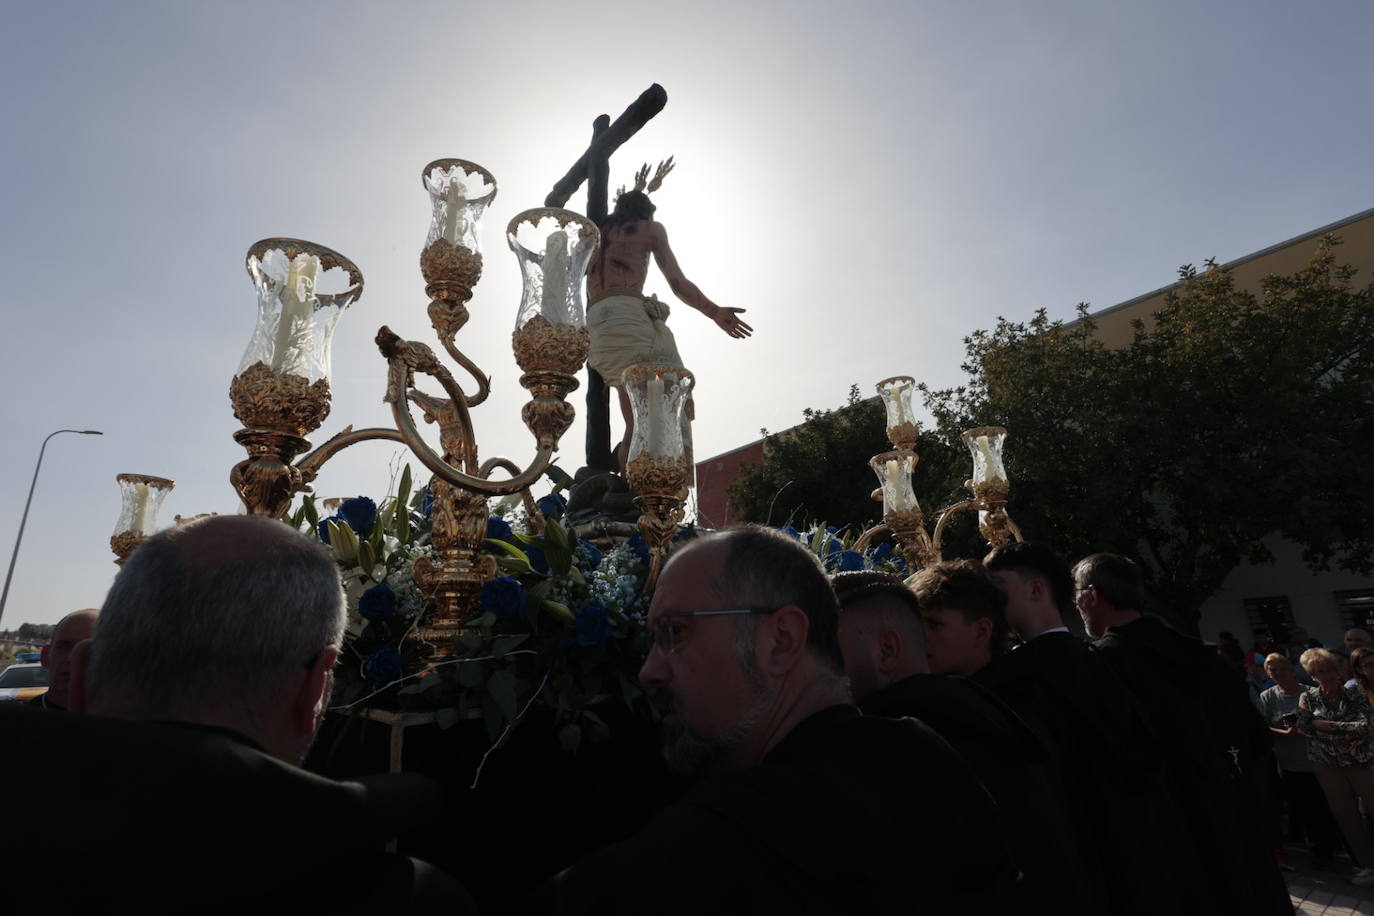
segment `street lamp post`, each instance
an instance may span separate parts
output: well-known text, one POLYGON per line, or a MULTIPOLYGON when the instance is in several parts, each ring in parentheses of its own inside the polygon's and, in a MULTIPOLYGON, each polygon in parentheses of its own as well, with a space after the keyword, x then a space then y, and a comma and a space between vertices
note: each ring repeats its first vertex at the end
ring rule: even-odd
POLYGON ((85 435, 103 435, 102 431, 61 429, 50 433, 43 441, 23 513, 2 593, 0 593, 0 620, 2 620, 5 607, 19 549, 47 444, 50 439, 61 433, 71 433, 85 435))

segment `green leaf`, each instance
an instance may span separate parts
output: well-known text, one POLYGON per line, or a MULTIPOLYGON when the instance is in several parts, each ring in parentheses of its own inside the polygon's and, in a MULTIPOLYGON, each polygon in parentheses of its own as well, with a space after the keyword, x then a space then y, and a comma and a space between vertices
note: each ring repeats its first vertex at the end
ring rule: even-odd
POLYGON ((561 746, 564 751, 570 754, 574 754, 578 751, 582 738, 582 731, 580 727, 574 724, 569 724, 560 729, 558 733, 559 741, 561 746))
POLYGON ((452 667, 457 667, 457 678, 459 683, 463 688, 472 689, 480 687, 486 679, 483 663, 463 662, 452 667))
POLYGON ((587 585, 586 580, 580 569, 575 566, 570 566, 567 574, 572 581, 579 585, 587 585))
POLYGON ((527 560, 506 556, 499 556, 495 558, 498 569, 503 572, 518 577, 536 574, 527 560))
POLYGON ((318 527, 319 518, 316 506, 316 497, 313 495, 308 495, 304 497, 301 509, 304 513, 304 517, 309 523, 312 529, 318 527))
POLYGON ((545 551, 546 559, 552 572, 559 575, 566 575, 572 567, 572 556, 570 552, 560 547, 549 546, 545 551))
POLYGON ((441 729, 448 729, 462 720, 458 709, 451 707, 446 707, 436 710, 436 721, 441 729))
POLYGON ((567 529, 557 519, 547 519, 545 527, 545 539, 559 549, 571 552, 576 548, 567 529))
POLYGON ((492 649, 492 653, 497 659, 502 658, 509 652, 524 643, 528 638, 530 634, 519 634, 499 637, 493 641, 492 649))
POLYGON ((542 579, 527 589, 527 594, 532 597, 540 599, 547 598, 551 592, 552 582, 550 579, 542 579))
POLYGON ((571 489, 575 482, 573 477, 568 472, 556 465, 551 464, 545 471, 545 474, 555 485, 554 493, 561 489, 571 489))
POLYGON ((503 552, 510 556, 524 560, 528 563, 528 558, 526 554, 513 545, 505 541, 488 538, 484 540, 484 544, 489 548, 503 552))
POLYGON ((549 600, 541 600, 540 604, 543 609, 549 612, 554 616, 567 623, 573 623, 575 620, 575 616, 569 607, 561 603, 549 600))
POLYGON ((412 484, 412 476, 408 462, 404 467, 399 481, 396 499, 396 503, 400 506, 407 508, 412 484))
POLYGON ((492 674, 486 682, 486 688, 493 701, 507 722, 514 720, 517 714, 516 677, 512 672, 506 669, 502 669, 492 674))
POLYGON ((368 541, 363 541, 358 543, 358 565, 364 572, 370 575, 376 564, 376 559, 372 544, 368 541))

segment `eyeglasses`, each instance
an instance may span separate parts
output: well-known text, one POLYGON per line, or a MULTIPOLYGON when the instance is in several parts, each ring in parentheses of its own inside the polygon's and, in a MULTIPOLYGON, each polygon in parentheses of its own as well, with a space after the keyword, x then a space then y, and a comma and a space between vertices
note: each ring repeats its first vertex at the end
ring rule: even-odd
POLYGON ((690 617, 714 617, 759 614, 770 614, 778 609, 775 607, 767 608, 758 607, 754 608, 671 612, 662 614, 650 629, 653 648, 663 655, 673 654, 677 647, 676 640, 681 634, 684 628, 673 622, 673 618, 690 617))

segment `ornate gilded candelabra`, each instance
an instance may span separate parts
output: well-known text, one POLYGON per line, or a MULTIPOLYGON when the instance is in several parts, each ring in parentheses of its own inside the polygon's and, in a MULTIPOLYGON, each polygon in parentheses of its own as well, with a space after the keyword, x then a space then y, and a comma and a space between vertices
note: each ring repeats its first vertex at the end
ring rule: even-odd
POLYGON ((474 379, 474 390, 468 394, 427 344, 403 340, 383 325, 375 339, 390 368, 384 400, 390 404, 397 428, 347 429, 291 464, 310 445, 303 437, 321 424, 329 409, 328 378, 329 336, 342 308, 359 297, 363 277, 343 256, 310 243, 280 239, 257 243, 249 253, 249 271, 259 291, 259 325, 230 390, 236 414, 247 426, 235 438, 249 449, 249 458, 235 467, 231 480, 251 512, 282 517, 297 492, 308 491, 322 464, 344 448, 372 438, 402 441, 433 474, 433 555, 416 561, 413 576, 433 608, 420 632, 439 656, 453 653, 452 641, 473 614, 480 587, 496 573, 493 558, 477 553, 486 531, 488 497, 525 491, 544 473, 575 413, 565 396, 576 388, 589 343, 581 292, 582 277, 599 235, 593 223, 574 212, 550 208, 527 209, 509 222, 506 238, 522 269, 523 291, 513 338, 514 353, 531 398, 521 415, 537 442, 536 455, 524 469, 502 457, 480 462, 470 410, 487 399, 491 381, 453 342, 469 317, 467 306, 483 267, 477 232, 479 218, 497 194, 496 179, 484 167, 459 159, 439 159, 424 167, 421 177, 432 203, 432 220, 419 264, 426 284, 429 320, 446 354, 474 379), (343 293, 325 297, 315 292, 319 270, 342 267, 354 285, 343 293), (421 437, 409 405, 414 404, 440 429, 438 453, 421 437), (413 388, 417 372, 435 379, 447 397, 434 396, 413 388), (498 468, 513 476, 491 480, 498 468))
POLYGON ((146 539, 157 531, 157 518, 162 502, 175 485, 173 480, 154 476, 126 473, 115 476, 121 491, 122 507, 110 543, 117 565, 122 565, 128 558, 146 539))
POLYGON ((875 535, 889 529, 896 538, 900 554, 912 572, 939 562, 944 528, 954 513, 967 509, 979 510, 980 532, 994 547, 1022 537, 1019 530, 1006 513, 1005 505, 1009 496, 1009 483, 1001 458, 1007 430, 995 426, 968 430, 961 437, 971 451, 974 464, 972 480, 966 482, 974 498, 948 507, 940 512, 932 538, 927 532, 924 517, 912 485, 912 476, 919 460, 915 450, 919 429, 909 401, 916 384, 914 378, 902 376, 879 381, 876 389, 883 399, 887 416, 887 435, 895 449, 875 456, 869 462, 878 478, 883 507, 883 522, 864 533, 854 547, 861 552, 875 535))
POLYGON ((667 553, 668 546, 681 521, 691 473, 689 453, 690 435, 684 411, 694 380, 692 373, 679 367, 644 364, 629 367, 624 371, 622 381, 633 408, 634 429, 629 448, 626 472, 631 488, 637 493, 636 502, 642 510, 638 525, 650 554, 650 568, 645 585, 646 590, 652 590, 667 553))

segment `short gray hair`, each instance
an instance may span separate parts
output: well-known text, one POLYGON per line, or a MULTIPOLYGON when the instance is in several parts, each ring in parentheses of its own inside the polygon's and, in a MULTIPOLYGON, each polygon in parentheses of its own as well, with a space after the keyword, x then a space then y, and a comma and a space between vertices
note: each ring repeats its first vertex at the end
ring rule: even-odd
MULTIPOLYGON (((831 671, 843 675, 844 668, 837 635, 839 606, 834 592, 818 557, 793 538, 777 530, 757 525, 745 525, 697 538, 682 549, 682 553, 710 546, 723 551, 721 580, 715 585, 723 601, 735 606, 777 608, 793 604, 803 611, 809 622, 807 646, 831 671)), ((737 620, 737 634, 742 645, 748 646, 758 621, 756 617, 746 616, 737 620)))
POLYGON ((217 516, 158 533, 140 546, 119 572, 98 617, 88 676, 91 696, 116 695, 121 703, 143 715, 180 717, 229 706, 252 714, 282 703, 282 694, 325 646, 340 644, 345 620, 344 601, 337 562, 323 545, 276 520, 249 516, 217 516))

